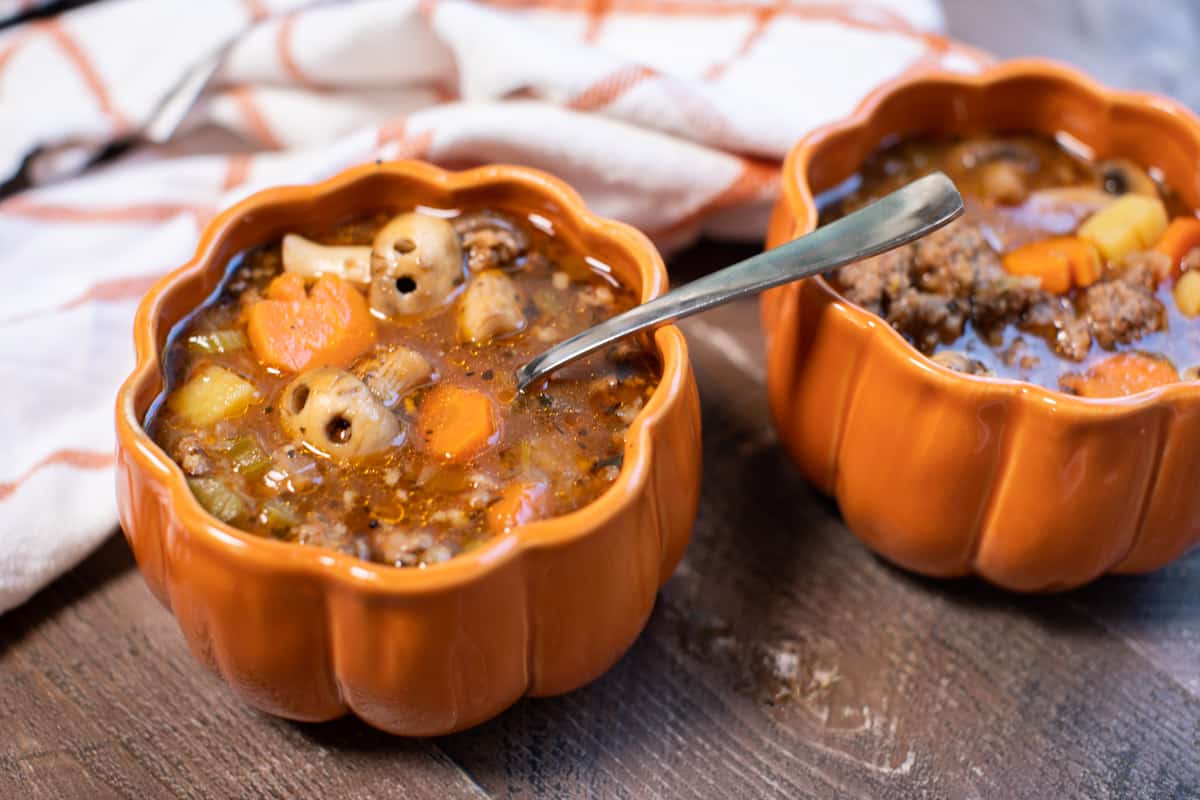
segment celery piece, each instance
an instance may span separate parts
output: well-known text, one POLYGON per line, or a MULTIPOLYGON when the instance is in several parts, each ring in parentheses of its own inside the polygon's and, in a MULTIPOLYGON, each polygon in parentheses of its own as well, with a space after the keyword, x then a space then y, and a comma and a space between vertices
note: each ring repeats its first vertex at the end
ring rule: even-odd
POLYGON ((191 335, 186 341, 187 349, 193 353, 214 354, 221 354, 243 349, 247 344, 246 336, 239 330, 230 329, 191 335))
POLYGON ((235 492, 217 479, 202 477, 188 479, 188 483, 194 495, 203 508, 215 517, 227 523, 236 519, 246 511, 246 502, 235 492))
POLYGON ((300 521, 298 514, 290 505, 280 499, 273 499, 265 501, 259 514, 259 522, 265 527, 273 531, 284 530, 291 527, 300 521))
POLYGON ((234 440, 225 452, 236 472, 252 479, 256 479, 265 473, 271 466, 271 460, 267 453, 260 447, 256 439, 251 436, 241 436, 234 440))

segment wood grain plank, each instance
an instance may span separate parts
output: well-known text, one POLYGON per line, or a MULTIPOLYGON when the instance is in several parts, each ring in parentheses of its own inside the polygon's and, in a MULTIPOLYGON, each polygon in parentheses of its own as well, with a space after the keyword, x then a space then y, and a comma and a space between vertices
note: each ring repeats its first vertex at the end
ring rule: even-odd
POLYGON ((123 539, 115 534, 95 555, 28 604, 5 616, 0 650, 0 796, 95 797, 293 797, 314 794, 337 798, 402 797, 472 797, 481 794, 468 776, 428 742, 396 740, 382 750, 356 730, 340 736, 337 727, 297 724, 264 716, 242 705, 222 683, 193 660, 171 616, 148 594, 123 539))
POLYGON ((1075 593, 1069 598, 1072 605, 1124 640, 1158 668, 1170 675, 1195 697, 1200 697, 1200 550, 1196 550, 1161 571, 1152 575, 1113 577, 1075 593))

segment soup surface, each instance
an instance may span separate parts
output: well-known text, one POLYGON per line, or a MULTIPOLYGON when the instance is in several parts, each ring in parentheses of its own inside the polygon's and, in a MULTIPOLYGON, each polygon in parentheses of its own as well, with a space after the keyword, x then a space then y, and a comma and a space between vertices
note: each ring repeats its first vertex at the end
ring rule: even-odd
POLYGON ((559 371, 540 385, 518 394, 513 371, 546 347, 637 303, 637 297, 602 265, 574 250, 539 217, 521 218, 493 210, 419 209, 415 212, 376 215, 285 239, 234 258, 217 293, 175 329, 166 349, 166 389, 147 420, 148 431, 184 470, 194 494, 210 514, 250 532, 303 544, 327 547, 397 567, 435 564, 523 523, 572 511, 595 499, 615 480, 622 463, 625 431, 656 386, 659 368, 650 350, 632 339, 559 371))
POLYGON ((965 200, 965 215, 936 233, 896 251, 841 268, 832 281, 846 298, 882 317, 924 353, 954 370, 1028 381, 1070 393, 1094 397, 1123 396, 1177 380, 1196 380, 1200 357, 1200 222, 1168 186, 1127 160, 1091 161, 1049 139, 1027 136, 996 136, 964 139, 926 139, 900 143, 876 153, 855 178, 821 198, 822 222, 834 219, 932 171, 941 170, 954 180, 965 200))

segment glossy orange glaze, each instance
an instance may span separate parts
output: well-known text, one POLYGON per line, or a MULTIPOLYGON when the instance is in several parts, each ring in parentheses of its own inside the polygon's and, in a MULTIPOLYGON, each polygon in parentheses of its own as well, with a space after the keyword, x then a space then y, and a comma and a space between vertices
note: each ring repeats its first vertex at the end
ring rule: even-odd
POLYGON ((352 711, 374 726, 404 735, 437 735, 484 722, 526 694, 547 695, 572 690, 600 676, 631 645, 649 616, 655 596, 682 556, 696 511, 700 471, 699 404, 683 336, 674 326, 657 330, 653 340, 662 369, 661 382, 626 434, 623 466, 613 485, 596 502, 560 517, 519 526, 460 557, 423 569, 405 571, 318 548, 305 548, 244 533, 207 515, 190 493, 181 471, 144 431, 140 423, 162 386, 161 354, 171 327, 212 293, 232 255, 297 228, 368 213, 380 207, 476 205, 541 215, 579 249, 610 265, 623 283, 638 289, 643 302, 667 290, 666 270, 649 240, 627 226, 593 216, 567 185, 535 170, 495 165, 453 174, 412 161, 356 167, 316 186, 278 188, 259 193, 223 213, 206 228, 193 260, 156 284, 141 304, 134 324, 138 364, 117 395, 117 495, 122 526, 151 591, 173 611, 193 651, 251 704, 270 713, 302 720, 326 720, 352 711))
MULTIPOLYGON (((904 567, 933 576, 979 575, 1006 588, 1024 591, 1062 590, 1085 583, 1106 572, 1143 572, 1163 566, 1200 539, 1200 384, 1177 383, 1116 400, 1088 400, 1022 382, 953 373, 922 356, 885 322, 841 298, 825 280, 815 279, 769 291, 762 300, 771 411, 784 445, 812 482, 836 498, 849 527, 877 552, 904 567)), ((973 76, 928 73, 887 85, 869 96, 851 117, 811 134, 794 147, 785 164, 782 196, 773 213, 767 244, 773 246, 812 230, 819 218, 814 196, 850 178, 883 143, 918 136, 1020 131, 1072 137, 1100 158, 1120 156, 1159 170, 1189 208, 1200 207, 1195 165, 1200 162, 1200 122, 1182 106, 1161 98, 1106 90, 1079 73, 1050 62, 1029 60, 1004 63, 973 76)))

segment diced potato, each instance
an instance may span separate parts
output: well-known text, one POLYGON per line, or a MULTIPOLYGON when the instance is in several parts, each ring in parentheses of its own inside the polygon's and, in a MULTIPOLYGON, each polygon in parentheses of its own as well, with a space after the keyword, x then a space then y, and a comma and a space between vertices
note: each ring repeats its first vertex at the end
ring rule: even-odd
POLYGON ((1194 270, 1183 273, 1177 281, 1174 287, 1174 294, 1176 303, 1182 313, 1192 317, 1200 315, 1200 272, 1194 270))
POLYGON ((1115 261, 1136 250, 1148 249, 1158 242, 1166 229, 1168 222, 1165 207, 1159 199, 1135 194, 1128 194, 1121 197, 1106 208, 1092 215, 1078 230, 1078 236, 1092 242, 1106 260, 1115 261))
POLYGON ((253 384, 224 367, 209 364, 201 367, 181 386, 170 395, 167 401, 168 408, 194 427, 206 427, 220 420, 237 416, 245 412, 248 407, 259 399, 259 395, 253 384))

